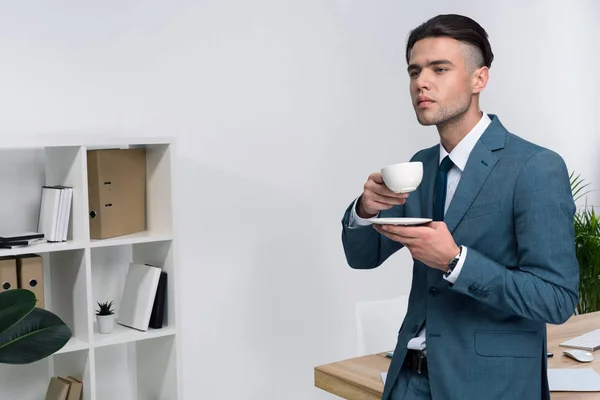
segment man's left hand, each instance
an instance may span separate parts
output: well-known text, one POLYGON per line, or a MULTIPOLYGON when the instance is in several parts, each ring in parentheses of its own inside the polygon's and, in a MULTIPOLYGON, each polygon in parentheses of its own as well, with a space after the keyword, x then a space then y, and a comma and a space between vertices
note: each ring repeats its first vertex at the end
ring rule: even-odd
POLYGON ((459 253, 460 249, 455 242, 445 223, 437 220, 426 225, 416 226, 384 225, 373 225, 378 232, 387 237, 402 244, 409 249, 413 258, 417 259, 430 267, 438 269, 445 272, 451 259, 459 253))

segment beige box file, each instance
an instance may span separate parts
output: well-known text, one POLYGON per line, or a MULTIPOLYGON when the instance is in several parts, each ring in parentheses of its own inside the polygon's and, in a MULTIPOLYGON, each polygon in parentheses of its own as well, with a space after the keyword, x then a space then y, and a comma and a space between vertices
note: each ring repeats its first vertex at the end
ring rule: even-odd
POLYGON ((144 148, 132 148, 130 149, 104 149, 87 151, 88 189, 88 198, 90 217, 90 239, 104 239, 144 231, 146 227, 146 152, 144 148))
POLYGON ((27 254, 23 255, 17 256, 17 268, 18 284, 19 288, 31 290, 35 295, 37 300, 36 307, 41 308, 45 308, 44 291, 43 262, 42 257, 36 254, 27 254))
POLYGON ((75 378, 71 376, 68 376, 64 378, 60 378, 62 379, 69 382, 69 389, 68 394, 66 400, 80 400, 82 396, 82 392, 83 388, 82 382, 75 378))
POLYGON ((15 257, 9 256, 5 257, 0 257, 0 292, 6 291, 12 289, 16 289, 18 286, 17 272, 16 261, 15 257))
POLYGON ((45 397, 45 400, 67 400, 67 396, 69 391, 70 382, 60 378, 61 377, 52 377, 50 380, 45 397))

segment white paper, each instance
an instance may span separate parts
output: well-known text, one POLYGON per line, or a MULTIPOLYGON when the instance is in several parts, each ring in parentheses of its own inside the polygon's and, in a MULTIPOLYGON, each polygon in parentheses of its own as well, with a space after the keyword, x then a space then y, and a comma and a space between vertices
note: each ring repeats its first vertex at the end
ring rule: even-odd
POLYGON ((424 336, 418 336, 413 338, 408 342, 407 347, 408 349, 417 350, 419 351, 425 349, 425 344, 426 340, 424 336))
POLYGON ((548 369, 548 378, 550 391, 600 391, 600 376, 593 368, 576 368, 574 369, 548 369))
POLYGON ((385 384, 387 376, 387 372, 382 372, 381 373, 380 372, 381 378, 384 384, 385 384))

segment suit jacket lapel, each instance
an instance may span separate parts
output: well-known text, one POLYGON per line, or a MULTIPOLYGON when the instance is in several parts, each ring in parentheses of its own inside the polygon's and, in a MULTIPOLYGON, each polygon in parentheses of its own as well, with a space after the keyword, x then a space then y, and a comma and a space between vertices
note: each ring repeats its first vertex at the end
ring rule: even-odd
POLYGON ((493 152, 504 147, 507 132, 496 117, 493 116, 492 122, 488 127, 475 146, 470 155, 457 188, 451 202, 445 215, 444 220, 450 232, 453 232, 469 208, 484 184, 492 170, 498 161, 497 157, 493 152))

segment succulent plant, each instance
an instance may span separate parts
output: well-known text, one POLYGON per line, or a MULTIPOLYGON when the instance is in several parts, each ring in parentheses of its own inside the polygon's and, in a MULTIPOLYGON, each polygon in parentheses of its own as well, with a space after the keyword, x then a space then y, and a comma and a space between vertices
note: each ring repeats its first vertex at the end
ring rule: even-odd
POLYGON ((96 315, 101 315, 99 316, 108 315, 112 315, 114 314, 114 310, 112 308, 113 301, 107 302, 109 301, 102 303, 98 302, 99 309, 97 310, 96 311, 96 315))

